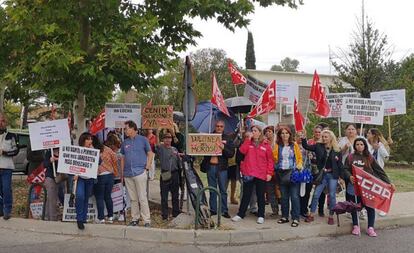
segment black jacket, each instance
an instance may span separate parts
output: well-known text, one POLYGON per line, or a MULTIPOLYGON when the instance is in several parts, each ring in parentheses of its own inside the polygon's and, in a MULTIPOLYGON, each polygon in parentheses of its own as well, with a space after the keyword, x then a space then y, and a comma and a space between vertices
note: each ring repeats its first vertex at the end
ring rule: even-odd
MULTIPOLYGON (((233 140, 229 135, 223 134, 222 135, 222 141, 225 141, 224 148, 222 151, 222 155, 218 156, 219 166, 220 170, 226 170, 228 167, 228 159, 233 157, 235 153, 235 149, 234 147, 233 140)), ((208 165, 210 162, 211 156, 204 156, 204 158, 202 162, 202 166, 208 165)))
POLYGON ((315 152, 316 156, 317 163, 317 167, 319 171, 324 168, 325 164, 325 161, 331 161, 333 177, 337 179, 343 175, 342 156, 340 151, 338 152, 332 150, 329 152, 329 156, 326 160, 327 151, 324 144, 322 143, 317 143, 313 145, 308 144, 306 139, 302 139, 302 145, 304 149, 315 152))
POLYGON ((354 153, 349 155, 346 159, 344 166, 344 178, 349 181, 349 178, 352 174, 352 164, 353 164, 359 167, 363 167, 364 171, 365 171, 371 174, 385 182, 389 184, 392 182, 390 180, 384 171, 371 154, 368 159, 364 159, 370 164, 365 164, 362 154, 354 153))

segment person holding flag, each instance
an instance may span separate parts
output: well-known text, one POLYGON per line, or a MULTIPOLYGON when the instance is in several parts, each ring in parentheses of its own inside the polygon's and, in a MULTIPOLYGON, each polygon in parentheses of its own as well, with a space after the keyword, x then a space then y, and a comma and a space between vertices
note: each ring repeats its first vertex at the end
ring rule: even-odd
MULTIPOLYGON (((357 203, 362 203, 367 211, 368 221, 368 227, 367 232, 368 236, 376 238, 377 234, 374 229, 375 217, 375 211, 374 207, 366 205, 368 204, 358 196, 355 185, 357 184, 356 179, 352 172, 352 167, 355 166, 362 168, 366 172, 375 176, 376 177, 389 184, 392 192, 395 191, 395 186, 391 183, 389 178, 386 174, 384 170, 378 164, 374 157, 370 153, 368 149, 368 145, 365 139, 361 137, 355 139, 353 146, 354 150, 355 151, 346 158, 344 166, 344 177, 350 181, 350 183, 347 188, 347 193, 354 196, 354 198, 350 200, 357 203)), ((352 220, 353 226, 352 235, 360 235, 360 227, 358 223, 358 219, 356 211, 355 211, 351 213, 352 215, 352 220)))

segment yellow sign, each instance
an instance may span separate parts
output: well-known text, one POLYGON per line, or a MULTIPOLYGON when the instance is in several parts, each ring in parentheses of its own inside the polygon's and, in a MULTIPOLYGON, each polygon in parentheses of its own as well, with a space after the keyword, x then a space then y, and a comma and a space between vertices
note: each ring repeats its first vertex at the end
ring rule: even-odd
POLYGON ((222 151, 219 145, 222 141, 221 134, 189 134, 188 143, 189 152, 188 153, 189 155, 202 156, 220 156, 222 155, 222 151))

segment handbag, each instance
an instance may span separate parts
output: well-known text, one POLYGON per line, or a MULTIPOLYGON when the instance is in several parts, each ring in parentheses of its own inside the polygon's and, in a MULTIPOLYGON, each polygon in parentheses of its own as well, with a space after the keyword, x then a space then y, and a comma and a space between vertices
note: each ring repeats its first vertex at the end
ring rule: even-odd
POLYGON ((168 171, 161 172, 161 180, 164 182, 171 180, 172 174, 170 170, 166 170, 168 171))
POLYGON ((323 168, 320 170, 319 170, 318 174, 314 177, 313 184, 317 186, 318 185, 322 183, 323 178, 324 174, 324 170, 326 166, 326 164, 330 154, 330 151, 327 151, 327 152, 323 168))
POLYGON ((291 177, 293 170, 294 169, 290 169, 284 170, 281 169, 277 170, 279 178, 279 183, 282 185, 289 185, 291 182, 291 177))

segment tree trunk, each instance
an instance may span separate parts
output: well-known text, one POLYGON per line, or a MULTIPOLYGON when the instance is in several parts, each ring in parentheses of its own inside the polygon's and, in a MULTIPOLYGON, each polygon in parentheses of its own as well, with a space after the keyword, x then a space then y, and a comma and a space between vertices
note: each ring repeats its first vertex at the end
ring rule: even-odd
POLYGON ((82 133, 86 131, 85 118, 84 113, 86 105, 85 96, 82 92, 78 92, 77 98, 74 102, 73 108, 74 116, 74 135, 75 133, 74 139, 74 143, 77 143, 77 141, 79 137, 82 133))
POLYGON ((6 87, 1 86, 0 89, 0 113, 3 113, 4 111, 4 99, 5 91, 6 87))

